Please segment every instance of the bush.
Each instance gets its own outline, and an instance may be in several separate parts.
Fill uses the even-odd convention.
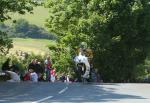
[[[28,66],[32,59],[38,59],[38,61],[40,61],[43,65],[44,61],[44,58],[40,55],[36,55],[32,53],[33,54],[31,54],[26,58],[21,57],[23,56],[18,56],[10,55],[9,57],[11,60],[10,65],[14,64],[18,66],[20,70],[21,73],[24,73],[25,70],[27,70]],[[1,69],[2,65],[8,57],[4,56],[1,56],[0,59],[0,67]]]
[[[52,64],[55,69],[56,67],[56,72],[62,73],[65,74],[70,74],[70,76],[73,72],[73,69],[72,69],[74,65],[72,64],[74,64],[73,61],[70,49],[59,44],[55,44],[57,45],[49,45],[49,48],[51,52],[52,60],[53,64]]]
[[[0,55],[0,70],[1,72],[2,64],[6,61],[7,57],[5,56]]]

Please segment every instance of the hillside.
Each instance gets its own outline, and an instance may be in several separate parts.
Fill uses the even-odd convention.
[[[34,7],[33,14],[27,13],[24,15],[23,15],[16,13],[11,13],[10,15],[12,19],[13,20],[9,20],[4,23],[11,25],[13,22],[11,21],[21,19],[26,19],[30,24],[34,24],[41,27],[44,27],[45,21],[47,17],[48,19],[48,9],[41,6],[37,6],[39,7]]]

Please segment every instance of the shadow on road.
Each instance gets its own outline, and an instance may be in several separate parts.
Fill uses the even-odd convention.
[[[14,83],[0,82],[0,103],[22,103],[20,102],[27,103],[31,103],[31,102],[39,100],[40,98],[44,98],[51,95],[55,95],[61,90],[65,87],[66,87],[66,84],[62,83],[52,83],[46,82],[32,83],[28,82]]]
[[[86,102],[104,102],[117,101],[123,99],[146,99],[146,98],[139,96],[127,94],[118,93],[116,92],[116,88],[120,86],[121,85],[115,84],[111,84],[111,86],[108,84],[104,85],[106,86],[100,85],[84,85],[80,84],[82,85],[71,85],[69,86],[69,90],[64,93],[64,94],[58,96],[60,97],[54,98],[52,99],[51,103],[60,102],[78,103],[81,102],[79,103]],[[109,85],[107,88],[106,85]]]
[[[100,85],[86,84],[75,83],[68,85],[67,85],[64,83],[17,83],[0,83],[0,103],[21,103],[21,102],[25,103],[29,103],[40,100],[40,99],[45,98],[49,96],[53,96],[53,98],[45,100],[44,103],[56,103],[62,102],[67,103],[67,102],[71,103],[94,102],[113,102],[121,100],[132,99],[136,99],[141,100],[148,99],[137,95],[129,94],[125,91],[123,92],[118,92],[118,88],[121,88],[122,91],[124,89],[118,84],[104,84]],[[68,86],[68,88],[64,93],[60,94],[58,92],[64,88],[64,87]]]

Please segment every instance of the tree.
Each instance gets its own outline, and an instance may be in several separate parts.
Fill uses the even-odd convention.
[[[50,32],[57,34],[58,37],[61,38],[59,42],[64,43],[67,45],[71,45],[70,46],[75,48],[76,46],[80,44],[80,41],[86,41],[89,39],[89,35],[85,34],[85,32],[88,32],[88,28],[87,26],[89,25],[86,19],[87,19],[87,14],[88,16],[85,6],[82,4],[84,4],[84,0],[50,0],[46,0],[48,1],[45,6],[50,8],[49,17],[47,20],[46,26],[48,27]]]
[[[17,20],[14,27],[16,32],[23,33],[23,32],[27,32],[29,28],[29,24],[27,20],[23,19],[18,19],[20,20]]]
[[[70,49],[65,47],[60,44],[55,43],[57,44],[52,44],[48,46],[51,53],[52,59],[52,61],[53,65],[52,63],[53,68],[56,68],[57,72],[66,73],[67,74],[71,72],[72,70],[73,72],[72,66],[73,68],[73,63],[72,58],[70,54],[71,54],[70,51]],[[72,72],[71,74],[73,74]]]
[[[115,80],[117,82],[124,80],[133,80],[136,78],[134,74],[137,65],[143,63],[149,51],[150,41],[150,5],[149,0],[47,0],[46,6],[50,8],[49,17],[47,20],[47,26],[51,32],[53,32],[61,38],[60,41],[66,44],[67,46],[70,45],[73,47],[77,45],[82,41],[84,41],[88,43],[94,51],[94,62],[96,67],[99,68],[101,75],[105,81]]]
[[[10,18],[9,13],[13,12],[17,12],[21,14],[25,14],[25,12],[31,12],[33,10],[32,5],[33,4],[37,4],[34,2],[31,1],[33,0],[0,0],[0,22],[3,22],[9,19],[11,19],[11,16]],[[12,46],[12,40],[8,38],[7,34],[3,32],[0,31],[0,54],[4,54],[8,53],[8,51]]]
[[[8,53],[9,49],[13,47],[12,42],[12,40],[10,39],[8,39],[8,37],[6,33],[1,31],[0,32],[0,55],[5,54],[6,55]]]

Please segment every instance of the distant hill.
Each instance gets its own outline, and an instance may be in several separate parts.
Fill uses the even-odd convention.
[[[14,21],[16,21],[20,19],[24,19],[27,20],[32,27],[35,28],[39,27],[42,32],[42,30],[45,31],[42,28],[46,29],[45,25],[44,27],[45,21],[48,17],[48,9],[41,6],[37,6],[39,7],[34,7],[33,14],[27,13],[24,15],[23,15],[16,13],[11,13],[10,15],[12,19],[10,20],[5,21],[6,26],[5,24],[4,26],[3,23],[0,27],[0,29],[3,29],[7,31],[8,29],[8,27],[13,27],[14,23]],[[20,50],[28,52],[32,52],[38,54],[43,54],[47,52],[49,52],[48,48],[47,46],[52,43],[54,43],[56,42],[52,40],[40,39],[23,38],[13,38],[14,49],[13,47],[10,51],[12,53],[16,51],[16,50]],[[9,32],[12,33],[11,29]],[[43,32],[46,33],[47,35],[47,32]],[[38,0],[41,1],[43,0]],[[35,25],[37,26],[34,26]]]
[[[44,26],[45,22],[48,17],[48,8],[44,8],[43,6],[36,6],[38,7],[34,7],[33,14],[27,13],[24,15],[23,15],[16,13],[10,13],[10,15],[12,19],[11,20],[7,20],[4,24],[1,25],[0,23],[0,30],[4,31],[8,33],[10,37],[28,38],[40,38],[49,39],[53,40],[51,39],[56,39],[56,37],[52,34],[49,32],[48,31],[46,27]],[[39,1],[45,1],[43,0],[37,0],[37,1],[41,2]],[[22,22],[19,21],[23,20],[22,21]],[[21,30],[18,30],[19,29]]]
[[[30,38],[41,39],[45,39],[56,40],[56,36],[53,34],[49,32],[43,28],[38,26],[34,24],[30,24],[26,19],[19,19],[17,20],[16,20],[14,24],[9,26],[3,23],[0,23],[0,30],[6,32],[8,32],[6,33],[10,36],[8,37],[15,38],[17,37],[22,38]]]
[[[46,18],[48,18],[48,8],[44,8],[43,6],[37,6],[39,7],[34,7],[33,14],[27,13],[24,15],[23,15],[16,13],[11,13],[10,15],[12,19],[13,20],[9,20],[5,22],[7,25],[12,25],[14,20],[22,19],[26,19],[30,24],[32,24],[36,25],[40,27],[44,27],[45,28],[44,26]]]

